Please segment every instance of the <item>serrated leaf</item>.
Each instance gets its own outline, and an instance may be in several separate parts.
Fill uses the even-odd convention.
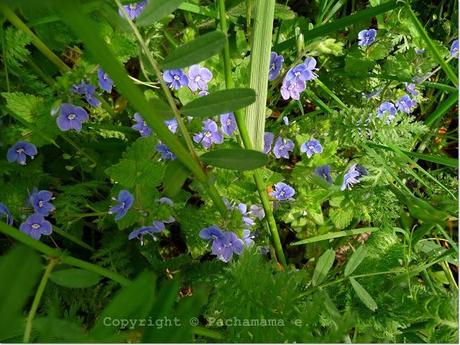
[[[355,270],[361,263],[366,256],[367,254],[367,247],[363,246],[361,246],[354,252],[348,261],[346,266],[345,267],[344,273],[346,277],[348,276],[355,271]]]
[[[328,249],[327,251],[323,253],[323,255],[319,258],[313,274],[312,281],[313,286],[315,286],[321,284],[325,279],[332,266],[335,259],[335,251],[331,249]]]
[[[377,305],[375,301],[369,293],[364,288],[361,284],[357,282],[354,278],[350,277],[350,282],[352,285],[358,297],[363,303],[366,307],[368,307],[371,311],[375,311],[377,309]]]
[[[215,31],[210,33],[203,35],[184,45],[173,50],[165,59],[162,64],[162,68],[165,69],[182,68],[187,67],[205,60],[220,52],[224,46],[226,37],[221,31]]]
[[[261,152],[253,150],[239,149],[221,149],[217,150],[211,151],[200,156],[201,160],[208,164],[221,168],[233,170],[240,170],[240,171],[257,169],[265,165],[268,160],[268,156]]]
[[[52,272],[49,279],[54,283],[58,285],[70,288],[87,288],[96,285],[102,278],[99,274],[81,269],[71,268]]]
[[[170,14],[178,8],[186,0],[149,0],[147,4],[138,17],[137,16],[136,23],[137,25],[142,26],[151,25],[165,17]]]
[[[331,208],[329,214],[329,216],[332,221],[337,229],[341,230],[348,226],[351,222],[354,216],[353,209],[349,208]]]
[[[182,107],[182,111],[185,115],[197,117],[208,117],[222,114],[234,111],[245,107],[255,102],[256,96],[254,89],[244,88],[237,88],[225,90],[215,92],[203,97],[198,98]]]
[[[278,19],[285,20],[290,20],[295,18],[296,17],[296,13],[293,11],[287,6],[283,4],[276,3],[275,6],[275,8],[274,17]]]

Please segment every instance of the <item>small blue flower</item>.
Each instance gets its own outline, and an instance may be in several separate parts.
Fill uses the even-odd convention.
[[[133,196],[129,191],[125,190],[121,190],[118,195],[118,198],[113,200],[117,200],[118,204],[110,208],[109,212],[107,213],[112,214],[116,214],[115,216],[115,220],[118,221],[124,217],[128,211],[132,206],[134,202],[134,198]]]
[[[215,239],[212,244],[212,254],[217,256],[218,259],[224,262],[229,262],[232,258],[234,253],[240,255],[244,248],[244,242],[240,239],[232,232],[223,232],[223,236]]]
[[[212,226],[201,230],[199,234],[199,237],[205,240],[214,240],[218,238],[223,238],[223,232],[216,226]]]
[[[136,124],[132,126],[133,129],[139,132],[142,137],[146,137],[151,135],[152,134],[152,130],[147,124],[139,113],[135,113],[134,116],[134,122],[135,120]]]
[[[398,110],[408,114],[412,112],[414,107],[417,105],[416,101],[411,99],[406,93],[405,95],[400,98],[396,103]]]
[[[161,154],[161,158],[164,160],[175,160],[176,158],[175,154],[171,152],[171,151],[168,146],[162,143],[158,143],[155,148],[157,152],[158,152]]]
[[[295,193],[295,189],[290,186],[289,185],[282,182],[279,182],[274,185],[275,190],[271,192],[271,196],[275,198],[280,201],[291,200]]]
[[[94,107],[98,107],[101,103],[96,97],[95,93],[96,89],[96,87],[87,83],[83,81],[81,81],[81,83],[77,85],[73,85],[72,90],[75,93],[82,95],[84,95],[86,100],[90,105]]]
[[[315,153],[319,154],[323,152],[323,148],[319,141],[315,139],[311,139],[311,140],[302,144],[300,150],[302,153],[306,153],[308,158],[311,158]]]
[[[131,240],[135,238],[139,239],[141,242],[141,246],[143,243],[143,239],[144,235],[148,234],[151,235],[154,240],[157,238],[153,235],[161,232],[165,229],[165,226],[163,222],[157,221],[153,221],[153,222],[152,226],[144,226],[138,229],[133,231],[129,234],[128,239]]]
[[[405,87],[406,91],[413,95],[415,95],[415,96],[419,94],[419,93],[416,89],[416,85],[413,83],[405,83]]]
[[[287,101],[290,97],[291,98],[295,100],[299,100],[300,98],[300,93],[304,91],[306,89],[306,85],[305,81],[294,79],[290,80],[284,79],[280,90],[282,98]]]
[[[234,115],[232,112],[220,115],[221,128],[223,133],[229,136],[233,135],[237,128],[237,125],[236,120]]]
[[[247,209],[247,205],[243,203],[239,203],[241,204],[238,204],[237,208],[241,214],[242,216],[243,223],[248,226],[251,227],[255,224],[254,220],[249,216],[250,214]]]
[[[263,208],[257,205],[251,205],[250,208],[249,214],[254,217],[260,220],[262,220],[265,216],[265,212]]]
[[[111,78],[104,72],[102,68],[99,68],[98,73],[98,80],[100,88],[105,91],[109,93],[111,93],[113,85],[113,82]]]
[[[0,203],[0,220],[4,215],[6,218],[6,222],[8,225],[12,225],[13,223],[13,217],[8,208],[2,203]]]
[[[39,240],[42,235],[51,235],[52,231],[52,226],[50,222],[46,221],[42,215],[38,214],[33,214],[27,218],[25,222],[20,225],[20,231],[37,240]]]
[[[367,170],[363,167],[361,165],[353,164],[348,171],[344,176],[343,181],[341,188],[342,192],[343,191],[348,188],[350,191],[354,185],[358,183],[359,183],[359,178],[362,176],[367,176],[368,174]]]
[[[320,166],[315,169],[315,174],[321,177],[326,181],[329,183],[332,183],[331,170],[330,166],[328,165],[322,165],[324,166]]]
[[[273,142],[274,140],[274,134],[270,132],[265,132],[264,135],[264,153],[267,154],[271,151]]]
[[[204,91],[208,89],[207,85],[213,77],[212,73],[209,69],[202,67],[198,65],[194,65],[189,68],[188,77],[188,87],[194,92],[198,90]]]
[[[358,38],[359,40],[358,45],[361,46],[368,46],[372,44],[375,40],[376,39],[377,31],[374,29],[370,29],[368,30],[363,30],[358,33]]]
[[[220,131],[215,121],[209,119],[204,121],[203,122],[203,128],[202,132],[198,133],[193,136],[194,143],[201,143],[205,149],[209,149],[213,144],[219,144],[223,143],[223,135]]]
[[[124,5],[123,7],[127,14],[129,18],[129,19],[133,20],[139,16],[142,12],[147,3],[147,0],[139,2],[128,4],[129,5]],[[125,16],[122,10],[120,8],[119,11],[119,15],[124,18],[125,18]]]
[[[163,76],[163,78],[167,85],[172,89],[179,90],[181,87],[188,86],[189,82],[188,78],[184,72],[180,69],[171,69],[173,70],[168,70],[164,71]]]
[[[56,120],[57,125],[61,131],[65,131],[74,130],[80,132],[82,128],[82,123],[86,122],[89,118],[89,116],[85,109],[81,107],[77,106],[67,103],[63,103],[60,107],[59,115]]]
[[[317,70],[316,66],[317,62],[313,57],[307,57],[304,62],[290,69],[286,74],[285,81],[294,81],[292,80],[301,81],[310,81],[316,78],[318,76],[313,72]]]
[[[275,79],[279,76],[284,60],[284,57],[281,55],[279,55],[275,52],[271,52],[270,61],[269,76],[269,80],[271,81]]]
[[[425,49],[415,49],[415,52],[417,55],[421,55],[425,53]]]
[[[178,127],[178,123],[176,118],[171,118],[173,119],[164,121],[165,124],[172,133],[176,133]]]
[[[380,118],[387,116],[387,122],[389,122],[394,119],[394,118],[396,114],[397,110],[393,103],[386,101],[379,106],[377,117]]]
[[[54,211],[55,207],[50,201],[54,199],[52,193],[46,190],[34,190],[29,197],[29,202],[33,208],[35,213],[47,217],[49,213]]]
[[[253,245],[254,244],[254,240],[252,240],[256,237],[253,235],[251,235],[251,231],[248,229],[244,229],[243,232],[243,237],[242,239],[245,245],[246,246],[248,247]]]
[[[30,143],[22,141],[21,140],[8,149],[7,154],[7,160],[10,162],[16,162],[21,165],[26,165],[27,155],[32,159],[36,156],[38,152],[36,146]]]
[[[275,142],[275,144],[273,148],[273,152],[276,158],[284,158],[288,159],[289,157],[289,153],[293,151],[294,147],[294,144],[292,140],[280,137],[278,137]]]
[[[459,51],[459,43],[458,39],[457,39],[453,41],[450,50],[450,55],[458,59]]]
[[[286,116],[284,116],[283,119],[284,124],[287,126],[289,126],[289,118]]]

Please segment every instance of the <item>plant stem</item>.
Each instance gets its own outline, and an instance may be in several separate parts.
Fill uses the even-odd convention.
[[[52,257],[49,261],[48,265],[47,265],[43,276],[40,282],[33,301],[30,311],[27,318],[26,323],[23,339],[23,343],[29,343],[30,341],[33,320],[38,309],[40,302],[42,296],[44,291],[47,284],[48,279],[54,267],[58,264],[59,260],[56,258]]]

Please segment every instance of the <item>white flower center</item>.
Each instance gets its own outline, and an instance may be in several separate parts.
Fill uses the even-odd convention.
[[[41,209],[44,205],[44,203],[41,199],[38,203],[38,205]]]
[[[40,228],[40,224],[35,224],[37,223],[31,225],[31,227],[32,229],[37,230]]]
[[[66,117],[70,120],[74,120],[76,117],[76,115],[72,113],[70,114]]]
[[[173,79],[177,81],[181,80],[180,79],[180,76],[176,75],[174,75]]]
[[[24,149],[22,148],[19,148],[15,151],[19,154],[24,152]]]
[[[211,137],[212,135],[213,134],[209,131],[207,131],[204,133],[205,137]]]
[[[138,5],[137,3],[132,3],[134,4],[129,4],[129,9],[132,10],[136,10]]]

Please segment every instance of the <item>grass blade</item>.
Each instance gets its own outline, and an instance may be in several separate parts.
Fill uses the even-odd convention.
[[[292,243],[291,246],[293,246],[311,243],[338,238],[347,236],[356,235],[368,232],[374,232],[378,230],[379,230],[379,228],[373,227],[367,227],[365,228],[361,228],[336,232],[333,232],[313,237],[307,239]]]
[[[268,156],[259,151],[242,149],[220,149],[205,153],[200,157],[204,162],[217,167],[232,170],[239,170],[241,171],[257,169],[267,164],[268,160]]]

